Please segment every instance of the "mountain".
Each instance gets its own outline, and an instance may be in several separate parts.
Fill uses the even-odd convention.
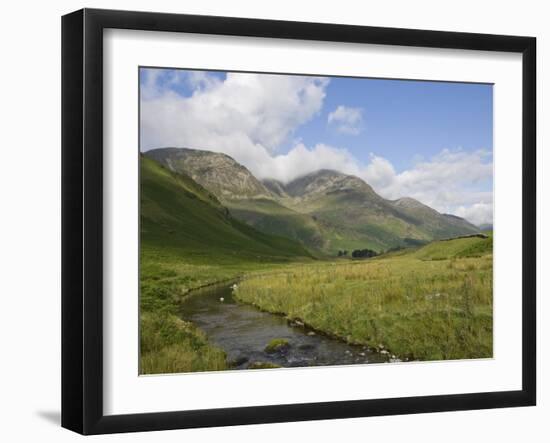
[[[328,194],[339,192],[351,192],[356,191],[361,192],[373,199],[380,198],[374,191],[372,187],[357,177],[345,174],[334,170],[322,169],[298,178],[287,184],[284,188],[288,195],[303,200],[310,200],[318,198]]]
[[[177,250],[184,253],[191,259],[208,261],[215,257],[220,260],[227,259],[231,260],[276,261],[286,261],[300,257],[311,257],[310,253],[299,243],[284,237],[278,237],[261,232],[234,218],[215,196],[187,175],[170,171],[151,159],[141,155],[140,159],[141,209],[141,243],[143,248],[149,251],[164,251]]]
[[[357,243],[361,242],[367,247],[377,250],[395,246],[425,243],[434,239],[440,239],[478,232],[478,228],[461,218],[440,213],[412,198],[404,198],[393,201],[386,200],[377,194],[372,187],[357,177],[330,170],[320,170],[297,179],[284,186],[284,190],[292,199],[284,200],[286,204],[295,209],[309,214],[331,225],[326,227],[332,248],[345,249],[357,248]]]
[[[221,199],[235,199],[268,198],[272,197],[272,193],[244,167],[228,156],[224,154],[191,149],[163,148],[148,151],[144,154],[173,171],[186,174]]]
[[[440,213],[412,198],[403,198],[393,201],[387,200],[378,195],[371,186],[358,177],[327,169],[317,171],[298,178],[286,184],[273,179],[259,180],[247,169],[225,154],[181,148],[164,148],[145,152],[146,156],[155,160],[174,172],[186,174],[216,196],[229,210],[233,216],[263,232],[282,236],[299,241],[308,248],[333,255],[339,250],[349,250],[367,248],[381,251],[392,247],[422,244],[435,239],[442,239],[479,232],[478,228],[460,217]]]
[[[428,231],[437,239],[454,237],[471,233],[479,232],[479,228],[460,217],[449,214],[440,213],[416,200],[415,199],[406,197],[393,201],[393,205],[412,219],[418,225],[424,230]]]
[[[324,237],[318,224],[311,216],[298,212],[283,205],[279,201],[279,196],[254,177],[250,171],[227,155],[213,152],[182,148],[162,148],[144,152],[145,156],[154,160],[174,172],[187,175],[214,194],[230,211],[234,217],[264,232],[296,240],[312,250],[322,250],[326,247]]]
[[[266,188],[278,197],[282,198],[288,196],[286,192],[284,183],[275,179],[263,179],[262,182]]]

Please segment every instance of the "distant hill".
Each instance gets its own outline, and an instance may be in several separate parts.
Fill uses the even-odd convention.
[[[329,234],[333,247],[344,249],[355,247],[360,242],[364,242],[364,246],[380,250],[395,246],[420,243],[438,239],[479,232],[478,228],[461,218],[442,214],[412,198],[404,198],[393,201],[386,200],[377,194],[372,187],[357,177],[330,170],[321,170],[299,178],[286,185],[284,189],[289,197],[283,202],[294,209],[313,215],[316,219],[330,223]]]
[[[413,255],[417,258],[424,260],[439,260],[452,258],[469,257],[477,257],[492,254],[493,248],[493,236],[487,236],[486,238],[476,237],[462,238],[458,238],[445,241],[435,241],[417,250]]]
[[[479,228],[461,217],[449,214],[440,213],[426,205],[414,199],[406,197],[393,201],[394,206],[413,219],[416,224],[420,226],[423,230],[428,231],[435,239],[452,237],[479,232]]]
[[[459,217],[443,214],[411,198],[404,198],[393,201],[387,200],[378,195],[371,186],[358,177],[331,170],[320,170],[296,179],[287,184],[271,179],[260,181],[246,168],[225,154],[182,148],[163,148],[145,152],[145,156],[153,159],[172,171],[187,175],[215,195],[230,211],[233,216],[262,231],[300,241],[306,247],[332,255],[343,249],[351,250],[367,248],[381,251],[397,246],[414,245],[440,239],[479,232],[479,228]]]
[[[187,175],[170,171],[151,159],[141,156],[140,160],[141,180],[141,245],[151,250],[167,251],[175,249],[186,254],[192,259],[198,259],[211,257],[259,261],[285,261],[299,257],[311,257],[309,252],[299,243],[287,238],[270,235],[259,231],[233,217],[214,195]]]

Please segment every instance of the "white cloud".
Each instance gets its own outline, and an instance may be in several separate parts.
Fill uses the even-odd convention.
[[[416,158],[416,163],[409,169],[398,173],[390,161],[380,156],[372,154],[367,164],[362,164],[346,149],[321,143],[309,148],[297,139],[288,153],[276,154],[280,145],[291,140],[296,129],[314,117],[322,109],[328,79],[311,77],[246,74],[228,74],[225,80],[203,72],[185,76],[185,71],[159,71],[145,77],[142,83],[141,130],[141,150],[168,146],[196,148],[226,153],[248,168],[259,178],[273,178],[286,182],[319,169],[332,169],[361,177],[385,198],[413,197],[439,211],[463,216],[474,223],[492,222],[492,191],[488,191],[492,176],[492,160],[490,152],[482,150],[471,152],[445,149],[431,159]],[[192,96],[184,97],[170,88],[159,88],[159,75],[163,75],[163,82],[173,86],[184,82],[194,90]],[[330,124],[342,124],[353,108],[339,107],[329,115]],[[361,111],[356,109],[358,117],[348,118],[347,124],[361,122]]]
[[[384,198],[395,199],[406,196],[414,198],[441,212],[463,216],[474,223],[492,223],[492,191],[482,190],[489,188],[492,179],[493,167],[491,153],[485,150],[479,150],[472,152],[444,149],[430,160],[417,162],[412,168],[397,174],[390,162],[382,157],[371,155],[371,162],[363,171],[361,176],[379,192]]]
[[[328,124],[335,126],[338,132],[351,135],[358,135],[361,131],[361,127],[363,115],[363,112],[361,108],[356,108],[339,105],[335,110],[328,115]]]
[[[371,154],[371,160],[367,167],[359,174],[370,184],[377,189],[385,189],[392,186],[395,180],[396,175],[397,175],[393,166],[387,159]]]
[[[226,152],[230,150],[243,152],[253,150],[273,152],[290,136],[296,128],[309,120],[321,109],[328,80],[323,78],[240,73],[228,73],[226,79],[221,80],[207,73],[194,73],[187,76],[187,80],[195,89],[191,97],[185,97],[169,89],[160,89],[155,78],[147,77],[143,84],[141,110],[141,142],[143,150],[166,146],[184,146],[209,149]]]
[[[455,214],[461,217],[465,218],[476,225],[489,224],[493,224],[493,206],[492,202],[488,203],[479,202],[472,205],[468,207],[461,206],[456,209]]]
[[[345,173],[357,175],[360,171],[357,161],[347,150],[323,144],[318,144],[312,148],[307,148],[304,144],[300,143],[292,148],[287,154],[279,155],[267,158],[260,164],[250,168],[255,174],[261,178],[275,178],[283,182],[287,182],[304,175],[322,169],[331,169],[340,171]]]
[[[372,186],[382,196],[389,199],[395,199],[403,197],[412,197],[443,213],[449,213],[463,217],[475,224],[493,223],[493,193],[491,189],[492,169],[492,160],[489,152],[482,150],[471,152],[444,150],[429,160],[419,162],[409,169],[398,173],[390,161],[382,157],[371,154],[369,164],[363,165],[346,149],[320,144],[310,149],[300,142],[285,155],[272,156],[268,155],[259,163],[247,165],[259,178],[274,178],[286,182],[303,175],[321,169],[332,169],[360,177]]]
[[[372,170],[367,168],[366,178],[370,180],[374,186],[381,188],[388,198],[398,198],[404,194],[408,195],[428,191],[432,194],[451,192],[464,185],[473,185],[491,179],[493,168],[490,151],[480,150],[470,152],[444,149],[430,160],[417,162],[412,168],[397,174],[388,169],[388,161],[371,153],[371,162]],[[382,177],[382,182],[378,175]]]

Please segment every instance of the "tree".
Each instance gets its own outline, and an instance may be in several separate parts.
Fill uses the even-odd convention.
[[[377,255],[376,251],[368,249],[357,249],[359,250],[354,250],[352,253],[352,257],[355,258],[369,258],[373,257]]]

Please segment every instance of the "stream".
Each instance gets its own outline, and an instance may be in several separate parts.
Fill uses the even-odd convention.
[[[230,282],[198,290],[186,297],[181,306],[181,315],[183,319],[192,322],[206,334],[210,342],[223,349],[227,355],[227,359],[235,369],[245,369],[254,364],[268,363],[284,367],[296,367],[359,364],[387,362],[387,358],[362,346],[352,345],[316,332],[303,326],[292,323],[282,316],[264,312],[251,305],[240,302],[233,297]],[[272,339],[286,339],[290,345],[274,352],[266,352],[265,348]]]

